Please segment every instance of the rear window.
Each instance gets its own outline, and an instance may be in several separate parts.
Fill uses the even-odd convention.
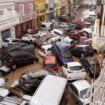
[[[11,42],[19,42],[21,40],[14,40]]]
[[[44,66],[48,68],[52,68],[56,67],[56,64],[45,64]]]
[[[46,28],[46,25],[43,25],[42,23],[41,27]]]
[[[71,54],[69,50],[64,50],[66,51],[62,51],[62,57],[66,58],[70,58],[71,56]]]
[[[70,71],[71,70],[77,71],[83,69],[83,67],[81,66],[73,66],[75,67],[70,67]]]

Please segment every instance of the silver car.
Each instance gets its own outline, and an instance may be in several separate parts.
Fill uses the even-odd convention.
[[[28,91],[31,90],[32,87],[36,87],[34,89],[36,88],[37,90],[37,88],[45,76],[49,74],[51,75],[60,76],[58,73],[52,70],[38,69],[33,69],[35,70],[26,71],[28,72],[24,73],[20,76],[19,83],[20,88],[22,89],[24,93],[30,92]]]
[[[86,105],[89,105],[89,98],[88,99],[89,96],[88,94],[88,97],[85,97],[86,94],[91,85],[87,82],[89,81],[83,80],[77,80],[79,81],[75,81],[71,83],[68,87],[69,91],[71,95],[75,100],[78,104],[79,105],[83,105],[85,101]]]

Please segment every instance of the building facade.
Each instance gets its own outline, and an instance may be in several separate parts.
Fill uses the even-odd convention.
[[[35,7],[35,3],[34,0],[15,0],[15,9],[19,14],[20,23],[15,27],[16,37],[19,38],[20,38],[28,32],[28,29],[32,29],[34,32],[36,28],[35,25],[35,18],[37,18],[37,14],[34,7]]]
[[[41,21],[44,21],[45,19],[46,11],[45,4],[45,0],[35,0],[35,9],[37,13],[36,26],[38,27],[40,25]]]
[[[61,8],[60,12],[61,14],[62,15],[66,14],[66,8],[67,0],[60,0]]]
[[[46,11],[45,20],[49,20],[53,18],[54,14],[54,0],[45,0],[45,5]]]
[[[0,47],[1,49],[2,41],[2,40],[5,41],[5,39],[11,37],[15,37],[15,27],[18,23],[19,25],[19,16],[17,12],[15,10],[15,4],[13,0],[0,0]]]
[[[59,0],[54,0],[54,16],[60,16],[61,14],[61,1]]]
[[[97,0],[97,15],[96,13],[97,17],[95,20],[95,22],[93,36],[92,44],[93,48],[99,50],[102,45],[105,44],[105,0]]]

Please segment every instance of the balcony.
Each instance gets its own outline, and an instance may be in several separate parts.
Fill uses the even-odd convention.
[[[47,14],[46,13],[46,9],[40,9],[38,10],[37,11],[37,15],[40,16]]]
[[[36,18],[37,17],[37,13],[35,12],[31,13],[33,14],[25,14],[24,16],[20,16],[20,22],[23,23],[23,22],[31,20]]]
[[[54,8],[52,7],[53,8],[49,8],[50,11],[54,11]]]

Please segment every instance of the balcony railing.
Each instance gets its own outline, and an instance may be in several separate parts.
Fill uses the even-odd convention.
[[[29,20],[34,19],[37,17],[37,13],[35,12],[31,13],[33,14],[25,14],[24,16],[20,16],[20,22],[24,22]]]

